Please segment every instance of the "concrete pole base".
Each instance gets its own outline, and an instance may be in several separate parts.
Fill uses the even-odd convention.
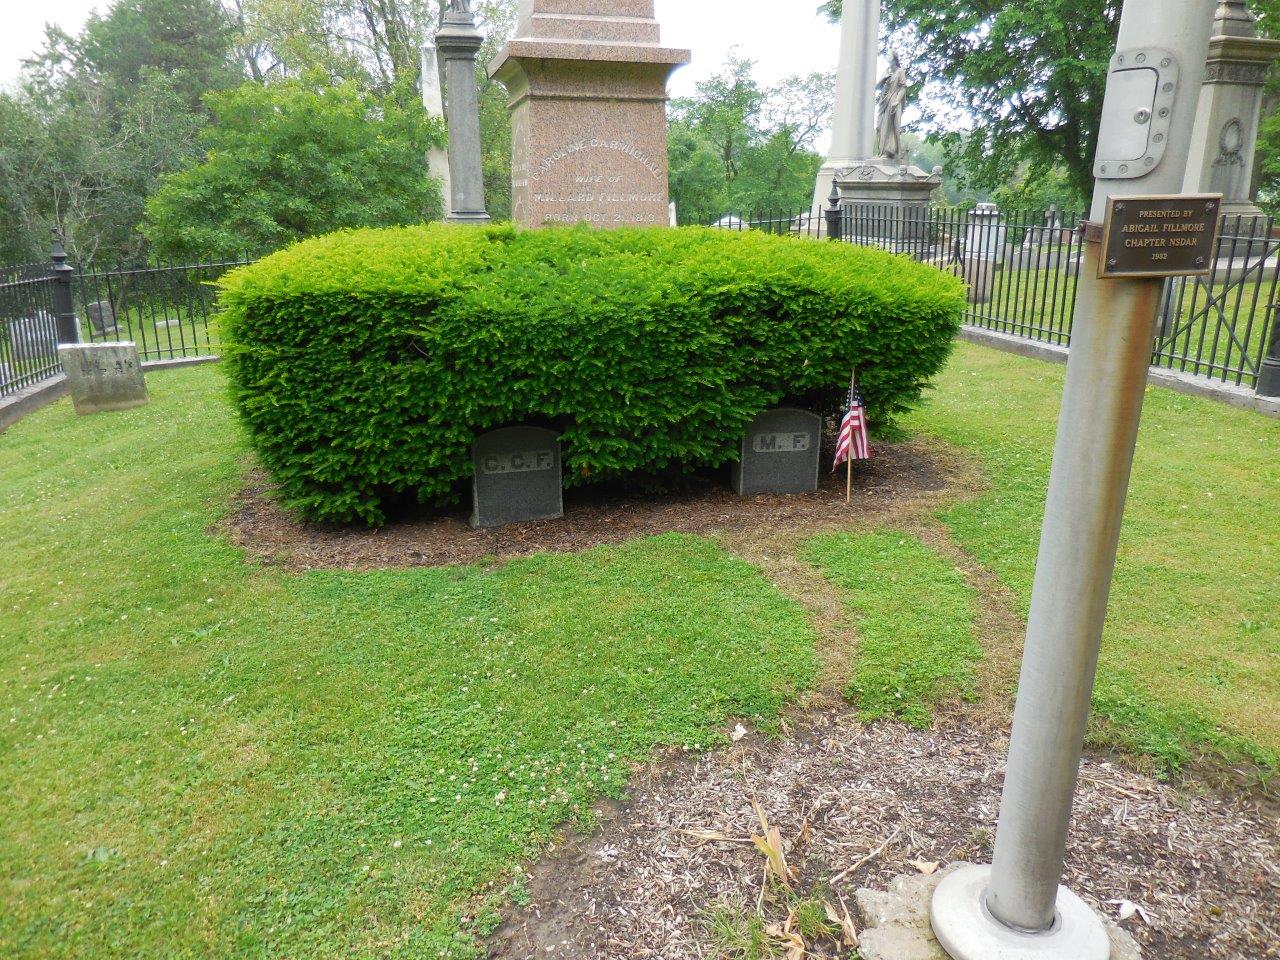
[[[984,897],[992,875],[990,866],[970,866],[957,871],[944,879],[934,894],[931,907],[931,923],[935,936],[952,960],[1111,960],[1111,941],[1102,919],[1083,901],[1065,887],[1060,887],[1057,902],[1057,918],[1050,931],[1040,934],[1021,933],[1000,923],[987,910]]]

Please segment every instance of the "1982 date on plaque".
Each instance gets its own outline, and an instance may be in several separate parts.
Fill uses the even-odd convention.
[[[1223,199],[1221,195],[1174,195],[1168,196],[1113,197],[1109,201],[1103,229],[1103,245],[1098,276],[1103,279],[1209,275],[1217,255],[1219,218]]]

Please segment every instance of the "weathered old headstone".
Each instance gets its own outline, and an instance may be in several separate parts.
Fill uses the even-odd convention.
[[[690,61],[689,51],[661,47],[653,0],[522,0],[516,35],[490,67],[490,74],[508,87],[512,117],[513,165],[512,215],[515,221],[529,227],[585,222],[599,227],[662,226],[669,223],[666,82],[673,69]]]
[[[57,338],[55,318],[50,314],[42,312],[32,317],[10,321],[8,327],[10,344],[15,358],[21,360],[39,360],[53,358],[57,352]]]
[[[119,332],[119,328],[111,301],[99,301],[86,305],[86,312],[93,332],[97,335],[111,335]]]
[[[510,524],[560,518],[563,514],[561,453],[559,436],[552,430],[533,427],[511,427],[493,431],[478,437],[471,448],[474,470],[472,527],[489,528]]]
[[[145,405],[149,400],[136,345],[132,342],[61,345],[58,350],[76,414],[83,415],[99,412],[121,410]]]
[[[733,489],[742,496],[765,494],[789,494],[811,492],[817,490],[823,421],[819,416],[804,410],[786,408],[763,412],[748,427],[742,443],[740,460],[732,469]]]

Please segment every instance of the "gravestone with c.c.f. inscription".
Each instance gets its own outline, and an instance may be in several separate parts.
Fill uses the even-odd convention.
[[[563,517],[563,486],[559,435],[552,430],[535,427],[509,427],[483,434],[474,441],[472,451],[474,473],[472,527],[487,528]]]
[[[127,409],[147,404],[149,399],[136,344],[130,342],[69,344],[59,346],[58,351],[75,411],[79,415]]]
[[[508,87],[512,124],[512,218],[523,226],[586,223],[599,227],[666,226],[669,222],[666,83],[673,69],[690,61],[689,51],[662,47],[652,0],[521,0],[516,34],[489,68],[490,75]]]
[[[791,407],[763,412],[748,427],[741,446],[740,459],[732,468],[732,480],[734,491],[743,496],[766,494],[795,494],[815,491],[818,487],[819,465],[823,424],[822,418],[810,412]]]

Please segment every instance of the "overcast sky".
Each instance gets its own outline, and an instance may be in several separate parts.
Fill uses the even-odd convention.
[[[675,74],[671,89],[674,95],[687,94],[697,80],[702,79],[723,63],[732,47],[739,47],[740,54],[758,62],[761,82],[774,82],[788,75],[834,68],[838,46],[838,29],[816,15],[819,0],[668,0],[657,0],[657,12],[664,29],[664,43],[693,49],[694,63]],[[41,44],[45,22],[51,22],[74,34],[93,9],[107,9],[110,0],[1,0],[3,26],[0,32],[0,84],[14,80],[24,59]]]

